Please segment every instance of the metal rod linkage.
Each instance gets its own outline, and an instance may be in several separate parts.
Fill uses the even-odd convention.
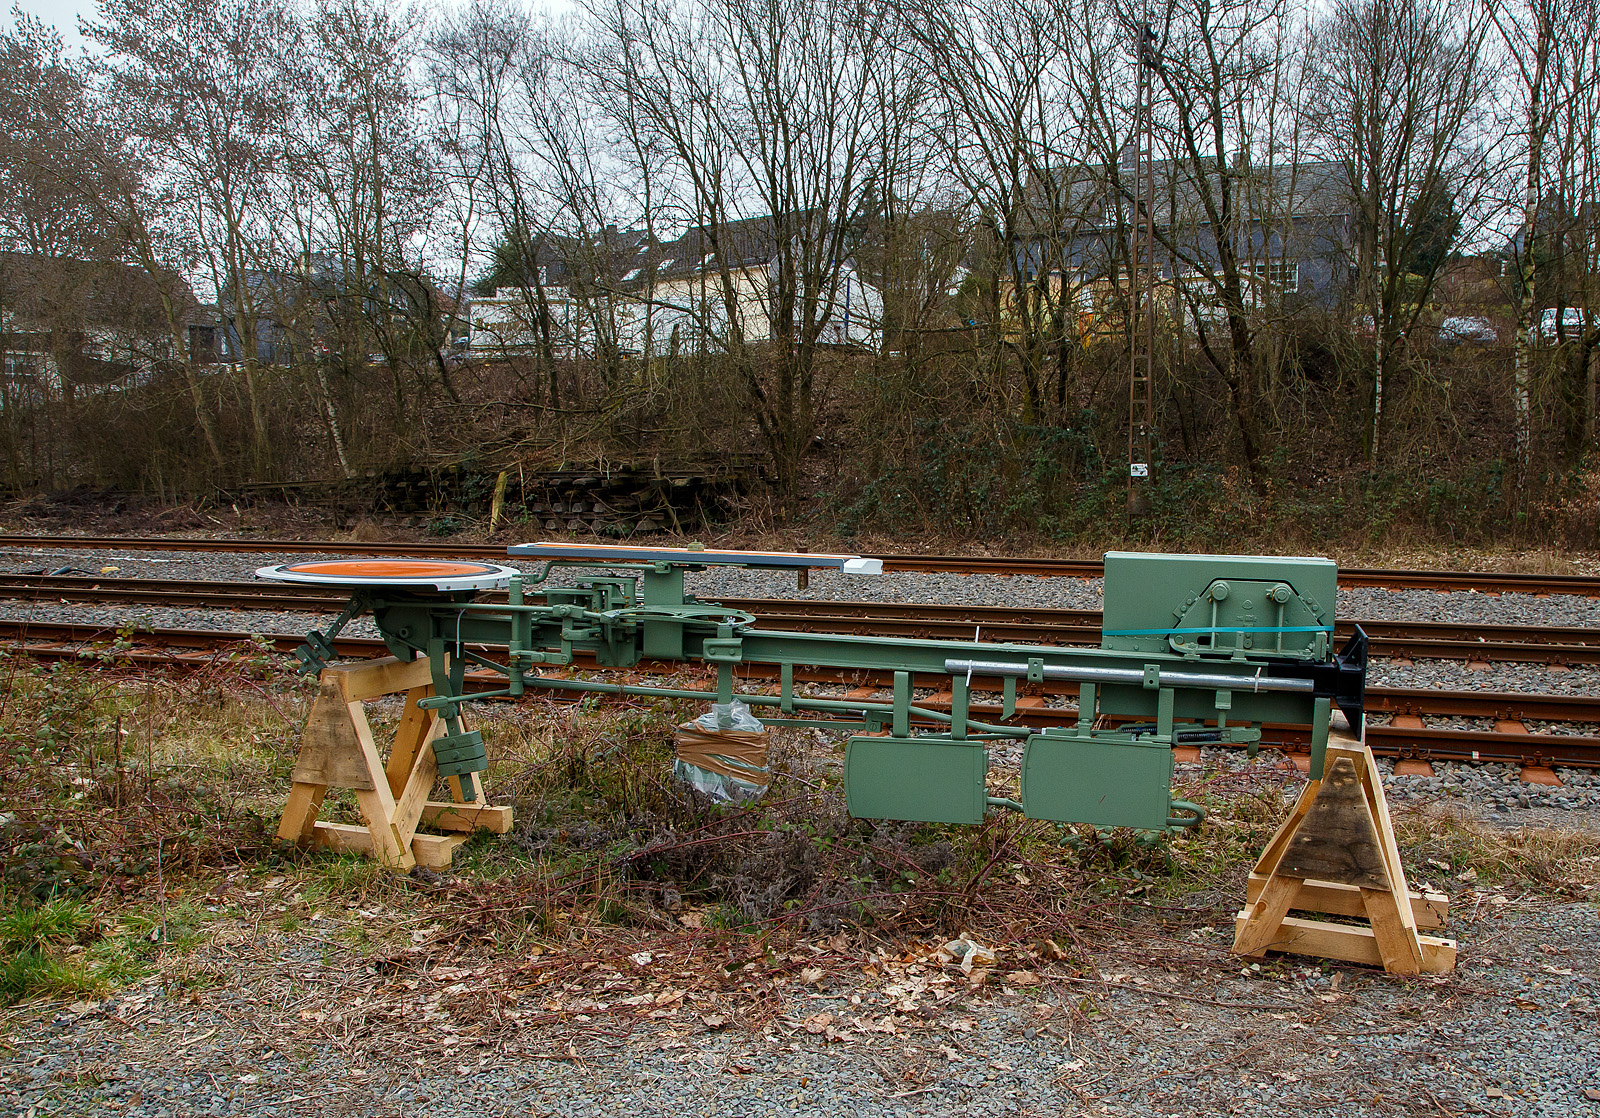
[[[1312,693],[1315,686],[1313,680],[1279,677],[1226,675],[1162,670],[1154,666],[1147,670],[1082,666],[1060,666],[1045,665],[1035,667],[1043,679],[1145,686],[1256,692]],[[998,662],[948,659],[944,663],[945,671],[953,675],[971,673],[978,676],[1029,677],[1031,667],[1025,663]]]

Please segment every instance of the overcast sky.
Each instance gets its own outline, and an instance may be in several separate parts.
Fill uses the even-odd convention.
[[[56,27],[69,50],[78,47],[83,44],[76,30],[79,14],[92,18],[95,12],[95,0],[15,0],[15,5],[31,15],[41,18],[45,23]],[[7,2],[0,20],[8,29],[13,27],[12,4]]]
[[[78,17],[93,18],[96,13],[96,0],[0,0],[0,27],[13,28],[12,9],[13,5],[57,28],[70,52],[84,44],[77,31]],[[536,0],[529,6],[535,9],[544,8],[558,15],[569,12],[572,6],[569,0]],[[429,4],[428,10],[435,10],[438,4]]]

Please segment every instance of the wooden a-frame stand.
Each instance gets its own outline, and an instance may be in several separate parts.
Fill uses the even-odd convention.
[[[1419,928],[1440,929],[1448,915],[1447,897],[1409,891],[1380,780],[1371,751],[1361,738],[1337,729],[1330,733],[1322,779],[1312,779],[1254,867],[1247,886],[1247,905],[1238,915],[1233,953],[1249,957],[1271,950],[1380,966],[1394,974],[1445,973],[1455,968],[1455,941],[1419,933]],[[1364,920],[1356,925],[1288,915],[1295,910]]]
[[[356,664],[328,666],[320,674],[320,690],[309,715],[292,777],[293,787],[277,834],[281,840],[374,856],[388,867],[406,871],[417,865],[438,868],[449,866],[454,849],[475,829],[505,834],[512,825],[512,808],[489,805],[480,780],[473,781],[475,796],[469,801],[458,777],[447,777],[453,803],[428,799],[439,773],[431,742],[445,734],[445,721],[434,712],[418,708],[418,701],[434,693],[429,661],[420,655],[411,664],[389,657]],[[387,764],[382,760],[362,705],[366,700],[401,691],[407,696]],[[353,789],[365,824],[360,826],[317,821],[317,815],[329,787]],[[452,833],[441,835],[419,833],[421,823]]]

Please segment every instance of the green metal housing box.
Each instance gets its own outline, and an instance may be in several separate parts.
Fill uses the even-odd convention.
[[[986,749],[979,743],[859,735],[848,740],[845,759],[845,790],[848,810],[852,817],[960,824],[982,823],[988,801],[984,783],[988,766]]]
[[[1311,558],[1108,552],[1104,557],[1104,606],[1101,648],[1156,653],[1232,654],[1238,650],[1248,657],[1323,658],[1329,648],[1336,607],[1337,565],[1327,558]]]
[[[1031,736],[1026,743],[1021,772],[1021,801],[1028,818],[1152,830],[1167,827],[1170,811],[1170,784],[1173,762],[1170,748],[1160,744],[1106,742],[1072,736],[1069,729],[1060,736],[1047,732]]]

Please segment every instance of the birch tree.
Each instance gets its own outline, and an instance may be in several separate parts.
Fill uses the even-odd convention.
[[[1510,65],[1511,109],[1508,131],[1518,142],[1520,196],[1512,207],[1518,218],[1518,233],[1513,245],[1516,317],[1512,389],[1514,460],[1518,492],[1524,492],[1531,462],[1532,434],[1531,390],[1534,378],[1535,321],[1538,310],[1539,211],[1546,185],[1547,140],[1558,113],[1554,95],[1558,79],[1557,34],[1567,10],[1563,0],[1490,0],[1489,12]]]
[[[1355,212],[1355,261],[1373,344],[1371,406],[1366,441],[1369,462],[1376,459],[1381,449],[1386,386],[1401,343],[1428,304],[1447,251],[1461,231],[1437,228],[1440,214],[1479,214],[1487,177],[1483,173],[1483,152],[1473,143],[1487,86],[1481,52],[1486,24],[1446,0],[1337,0],[1315,28],[1310,63],[1308,110],[1310,128],[1324,154],[1340,168],[1341,184]]]

